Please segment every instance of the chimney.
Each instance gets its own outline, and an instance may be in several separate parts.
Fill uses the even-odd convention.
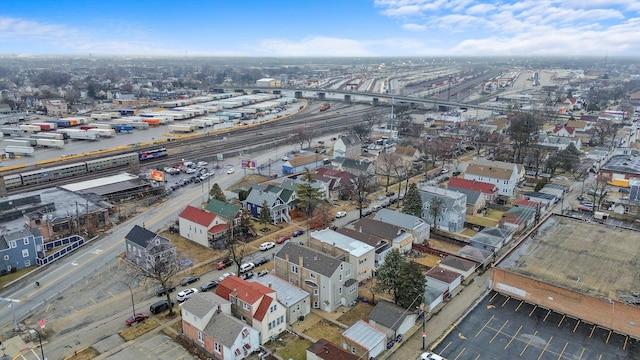
[[[289,261],[289,254],[287,253],[285,253],[285,259],[288,263]]]
[[[269,289],[270,288],[272,288],[272,284],[270,281],[268,284]]]
[[[222,312],[221,310],[221,306],[219,303],[217,306],[216,314],[220,314]]]
[[[235,288],[234,288],[232,293],[234,297],[237,297],[238,293],[237,289]]]

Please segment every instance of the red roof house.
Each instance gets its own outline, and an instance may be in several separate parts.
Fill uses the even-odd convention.
[[[455,177],[452,177],[448,183],[448,188],[456,188],[479,192],[484,194],[486,201],[489,202],[493,201],[497,198],[498,194],[498,187],[494,184],[473,180]]]

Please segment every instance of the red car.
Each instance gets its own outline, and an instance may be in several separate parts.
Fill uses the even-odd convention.
[[[217,269],[220,270],[224,269],[232,265],[233,265],[233,261],[230,259],[226,259],[221,262],[217,264]]]
[[[285,242],[290,240],[290,236],[285,236],[278,238],[276,241],[277,244],[281,244]]]
[[[136,316],[132,316],[126,319],[126,323],[129,327],[130,326],[135,323],[142,322],[148,319],[149,315],[145,313],[138,313],[134,315]]]

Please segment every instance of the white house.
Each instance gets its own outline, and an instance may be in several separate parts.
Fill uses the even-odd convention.
[[[465,173],[464,174],[464,178],[470,180],[474,180],[487,183],[495,184],[498,189],[498,195],[510,196],[514,196],[514,191],[520,178],[519,167],[515,164],[505,162],[484,160],[485,159],[476,159],[469,164]]]
[[[179,232],[181,236],[194,242],[206,247],[210,247],[209,237],[209,229],[210,229],[218,225],[226,225],[226,221],[212,213],[188,205],[179,215]]]
[[[311,238],[311,247],[315,249],[334,256],[340,254],[344,254],[347,261],[353,265],[354,271],[358,282],[368,279],[372,276],[372,271],[375,266],[375,248],[372,246],[343,234],[337,232],[330,229],[324,229],[319,231],[315,231],[310,234]]]

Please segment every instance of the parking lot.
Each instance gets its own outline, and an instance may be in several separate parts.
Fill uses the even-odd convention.
[[[525,302],[492,292],[436,347],[435,352],[450,360],[455,359],[584,359],[640,359],[640,344],[636,341],[610,331]]]

